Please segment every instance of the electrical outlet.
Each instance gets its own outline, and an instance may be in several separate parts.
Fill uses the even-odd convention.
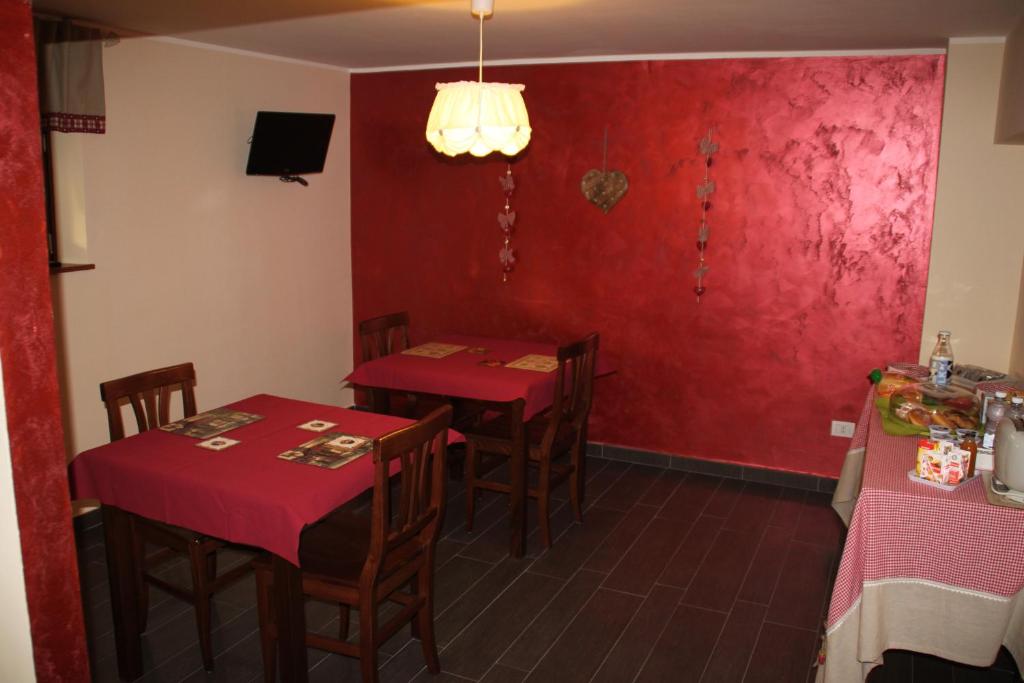
[[[855,424],[851,422],[833,420],[831,423],[831,436],[853,438],[855,428]]]

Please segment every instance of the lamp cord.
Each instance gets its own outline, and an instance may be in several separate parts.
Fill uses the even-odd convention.
[[[478,81],[482,84],[482,70],[483,48],[483,30],[484,14],[482,11],[479,15],[480,24],[479,27],[479,50],[478,73]]]

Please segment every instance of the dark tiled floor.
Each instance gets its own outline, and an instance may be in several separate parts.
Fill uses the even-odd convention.
[[[811,665],[818,648],[821,624],[840,551],[842,530],[825,494],[591,458],[589,462],[585,524],[576,524],[560,490],[553,515],[554,547],[543,554],[533,533],[528,558],[508,559],[505,497],[485,494],[478,507],[474,534],[464,532],[464,496],[460,483],[452,482],[444,536],[438,547],[436,624],[443,674],[433,679],[424,669],[420,648],[405,629],[381,647],[381,681],[481,681],[486,683],[622,681],[813,681]],[[144,638],[145,683],[212,680],[247,683],[261,678],[254,586],[251,576],[215,597],[214,636],[216,671],[207,675],[201,668],[191,609],[154,589],[147,633]],[[79,535],[80,563],[94,680],[117,680],[101,530],[96,526]],[[934,658],[895,652],[870,681],[1017,681],[1014,664],[1006,655],[990,670],[959,667]],[[310,649],[310,681],[359,681],[356,661]],[[337,632],[337,608],[313,601],[306,606],[310,629]],[[186,566],[182,562],[167,568],[167,574],[184,581]],[[228,550],[222,565],[248,561],[246,555]]]

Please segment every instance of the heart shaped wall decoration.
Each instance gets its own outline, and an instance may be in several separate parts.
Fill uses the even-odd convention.
[[[591,169],[582,177],[581,186],[582,194],[591,202],[600,208],[606,214],[624,195],[628,188],[628,181],[626,175],[620,171],[606,171]]]

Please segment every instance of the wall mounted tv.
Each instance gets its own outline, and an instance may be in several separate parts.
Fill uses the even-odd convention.
[[[256,117],[246,170],[246,175],[260,175],[279,176],[282,181],[295,182],[306,185],[306,181],[298,176],[323,171],[335,118],[335,114],[302,113],[258,111]]]

